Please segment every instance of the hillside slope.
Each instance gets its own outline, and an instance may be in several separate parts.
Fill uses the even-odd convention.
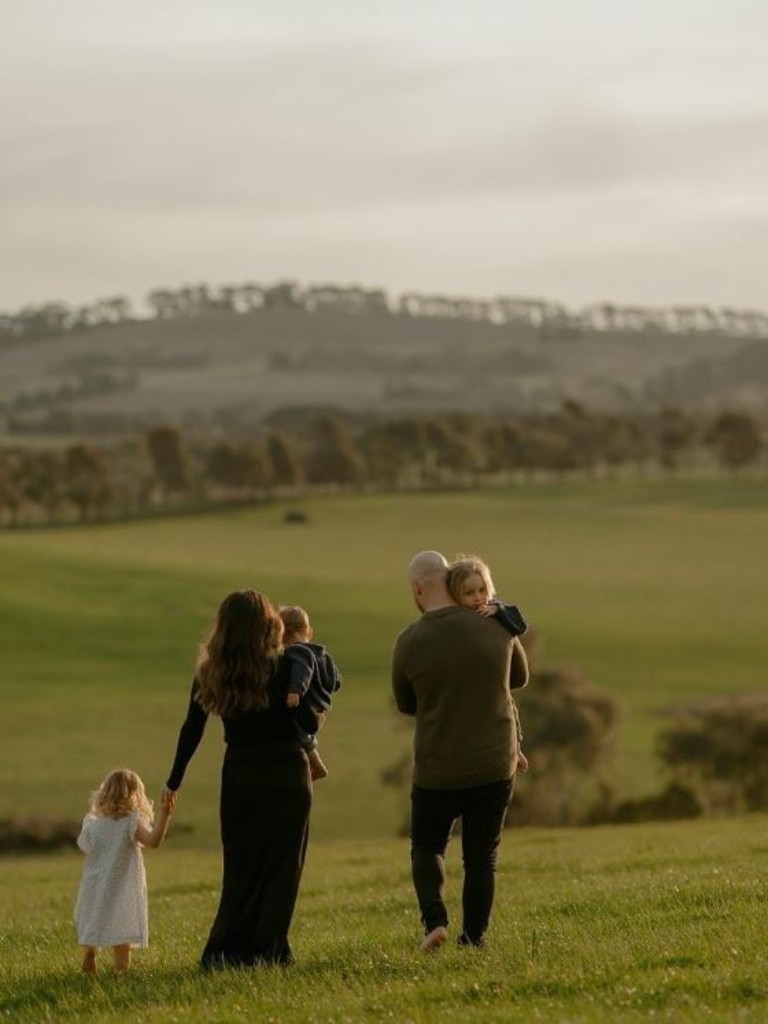
[[[242,314],[212,313],[188,319],[139,321],[46,339],[9,344],[0,349],[0,407],[13,423],[65,429],[70,426],[130,427],[170,419],[199,424],[233,421],[256,424],[275,410],[301,406],[331,406],[351,412],[390,416],[406,412],[441,410],[510,413],[557,406],[567,396],[597,408],[611,409],[679,402],[696,407],[748,406],[759,411],[768,408],[768,341],[710,335],[588,333],[569,337],[549,337],[528,326],[475,323],[467,320],[272,309]]]

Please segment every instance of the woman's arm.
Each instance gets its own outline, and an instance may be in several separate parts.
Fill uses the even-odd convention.
[[[174,792],[179,789],[188,764],[195,752],[203,736],[208,716],[196,699],[197,687],[196,679],[193,683],[186,718],[180,729],[176,752],[172,768],[166,783],[166,790]]]

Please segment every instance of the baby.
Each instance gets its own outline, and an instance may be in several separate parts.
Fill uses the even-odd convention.
[[[285,655],[293,662],[288,692],[286,700],[289,707],[296,707],[305,693],[311,706],[317,713],[322,714],[330,710],[333,693],[340,688],[342,679],[338,669],[325,647],[312,642],[314,632],[307,613],[301,606],[283,606],[278,611],[284,627],[283,643]],[[328,771],[318,751],[316,737],[298,729],[299,739],[309,759],[312,779],[317,780],[327,776]]]

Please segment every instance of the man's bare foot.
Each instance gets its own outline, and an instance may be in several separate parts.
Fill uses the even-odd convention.
[[[438,926],[430,931],[425,937],[420,947],[422,951],[429,952],[435,951],[447,941],[448,935],[447,929],[443,926]]]

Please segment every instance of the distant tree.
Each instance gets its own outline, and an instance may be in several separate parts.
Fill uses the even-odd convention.
[[[185,285],[176,291],[176,301],[177,315],[185,317],[197,317],[210,310],[216,308],[216,300],[209,286],[205,284]]]
[[[692,789],[710,812],[768,811],[768,699],[762,696],[753,698],[733,698],[709,703],[680,715],[658,738],[657,751],[673,780]]]
[[[48,302],[38,306],[29,305],[22,308],[15,316],[15,329],[18,336],[33,339],[57,335],[63,333],[71,326],[73,318],[71,309],[62,302]]]
[[[573,438],[565,428],[560,414],[544,417],[529,417],[527,423],[527,450],[526,459],[529,470],[543,469],[555,474],[562,474],[582,467],[582,458],[578,451]]]
[[[23,452],[18,474],[18,481],[25,503],[30,502],[42,509],[49,520],[54,518],[60,509],[63,498],[63,465],[61,457],[57,452],[46,450]]]
[[[111,490],[105,454],[91,444],[80,443],[69,447],[65,453],[63,469],[63,496],[75,505],[81,520],[86,520],[97,510],[102,509],[111,496]]]
[[[534,452],[530,442],[531,432],[527,424],[521,419],[506,418],[492,423],[486,427],[483,433],[483,444],[486,455],[486,467],[491,472],[528,472],[535,468]]]
[[[639,417],[627,412],[602,417],[602,454],[609,473],[613,472],[617,467],[632,464],[638,472],[642,472],[653,455],[654,450],[653,439],[646,423]]]
[[[0,452],[0,518],[15,526],[19,521],[19,514],[24,501],[22,489],[19,484],[20,466],[20,459],[17,453],[7,452]]]
[[[306,481],[306,469],[296,439],[283,431],[272,431],[267,435],[266,442],[267,453],[271,468],[272,476],[272,483],[277,486],[291,489],[301,487]]]
[[[313,483],[333,483],[346,485],[360,483],[365,479],[365,463],[348,426],[340,417],[332,415],[318,417],[315,424],[314,440],[306,463],[309,481]]]
[[[110,452],[109,467],[110,485],[115,506],[125,512],[139,512],[152,502],[152,498],[158,486],[154,465],[149,450],[146,436],[133,434],[117,441]]]
[[[762,433],[760,424],[756,418],[748,413],[725,411],[718,415],[706,433],[705,440],[716,452],[721,465],[729,469],[736,470],[755,462],[759,456],[763,446]]]
[[[562,442],[559,446],[559,464],[555,463],[551,468],[558,469],[580,469],[587,475],[593,474],[600,460],[603,437],[600,418],[579,401],[572,399],[566,399],[560,412],[549,419],[552,432],[561,435]]]
[[[241,284],[237,289],[236,300],[236,308],[242,311],[247,312],[262,308],[264,304],[264,289],[262,286],[252,282]]]
[[[471,473],[477,468],[479,461],[478,449],[474,447],[469,439],[453,426],[446,416],[426,417],[423,423],[424,444],[426,451],[426,463],[430,476],[437,480],[451,478],[463,473]]]
[[[129,320],[131,315],[131,305],[129,300],[122,296],[113,296],[96,300],[88,309],[87,315],[83,318],[86,326],[94,326],[123,323]],[[79,314],[82,318],[82,309]]]
[[[147,433],[147,443],[156,476],[167,496],[187,492],[191,486],[191,477],[190,468],[182,436],[176,427],[166,425],[155,427]]]
[[[270,482],[272,473],[266,446],[254,441],[234,442],[221,441],[210,448],[205,459],[205,472],[207,477],[226,489],[246,495],[251,495],[264,489]]]
[[[612,697],[596,689],[575,671],[555,668],[533,669],[529,686],[518,695],[524,739],[523,747],[531,752],[529,772],[520,779],[516,820],[540,824],[564,825],[577,823],[589,817],[595,799],[602,799],[607,786],[606,777],[614,744],[619,718],[618,706]]]
[[[302,295],[300,287],[296,281],[282,281],[264,289],[262,295],[264,309],[302,309]]]
[[[667,407],[660,412],[657,421],[657,440],[661,464],[664,468],[673,471],[679,468],[683,452],[692,446],[696,435],[696,423],[692,416],[679,408],[673,407]]]
[[[368,479],[391,486],[417,486],[422,482],[427,444],[422,422],[414,418],[386,420],[372,425],[363,430],[357,442],[366,462]]]
[[[178,315],[176,298],[173,292],[168,289],[155,289],[149,293],[146,300],[156,319],[170,319]]]

